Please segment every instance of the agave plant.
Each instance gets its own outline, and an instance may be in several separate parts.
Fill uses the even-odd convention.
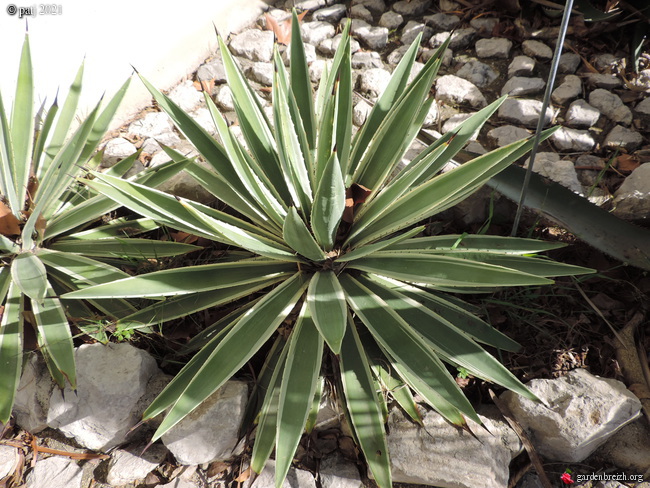
[[[438,173],[503,102],[501,98],[470,118],[453,134],[446,134],[399,171],[401,159],[415,138],[433,102],[429,94],[445,45],[408,84],[420,39],[416,39],[394,71],[388,87],[376,103],[363,128],[352,136],[352,82],[349,26],[344,29],[342,41],[314,97],[297,19],[294,11],[289,71],[285,68],[276,49],[272,92],[273,121],[268,120],[260,101],[220,38],[220,46],[244,141],[238,141],[208,95],[205,99],[218,131],[219,143],[164,95],[142,79],[155,98],[212,168],[196,165],[187,167],[196,180],[234,211],[223,212],[113,177],[97,174],[86,184],[129,208],[160,223],[225,244],[228,250],[221,262],[154,272],[68,293],[65,298],[100,299],[138,297],[159,300],[124,319],[152,324],[181,317],[205,308],[235,302],[233,311],[191,340],[187,350],[199,350],[144,413],[145,420],[167,412],[153,439],[158,439],[234,375],[260,350],[268,351],[250,407],[257,424],[251,467],[259,473],[275,449],[277,487],[284,481],[303,431],[312,429],[325,370],[335,372],[331,380],[373,476],[381,487],[392,486],[384,426],[388,392],[416,422],[421,420],[413,391],[453,424],[467,427],[466,419],[481,421],[442,361],[531,398],[536,398],[480,344],[515,351],[517,344],[474,315],[472,307],[448,293],[551,283],[547,277],[585,273],[590,270],[554,262],[536,254],[557,246],[533,240],[468,235],[426,236],[421,222],[463,199],[530,149],[531,141],[520,141],[474,159],[450,172]],[[169,151],[179,161],[183,156]]]
[[[127,277],[127,273],[113,264],[180,254],[196,248],[190,245],[127,237],[159,227],[149,219],[128,220],[101,218],[119,207],[114,201],[78,184],[76,178],[85,170],[84,165],[97,166],[103,155],[95,151],[128,87],[128,80],[100,112],[99,103],[75,131],[71,130],[81,89],[83,63],[60,110],[56,99],[45,115],[44,104],[35,116],[33,79],[29,41],[27,35],[23,47],[13,108],[9,117],[0,98],[0,298],[3,308],[0,326],[0,423],[9,421],[23,361],[23,330],[26,323],[35,328],[39,346],[53,377],[62,389],[67,381],[74,389],[76,384],[72,337],[68,319],[102,317],[109,321],[135,312],[135,306],[122,299],[94,300],[88,303],[77,301],[64,305],[56,296],[62,293]],[[141,174],[134,179],[142,184],[158,184],[173,175],[185,162]],[[137,153],[112,167],[109,173],[118,178],[131,168]]]

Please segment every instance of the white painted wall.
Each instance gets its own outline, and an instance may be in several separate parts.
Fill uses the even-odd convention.
[[[39,103],[46,97],[49,104],[60,87],[59,101],[63,100],[80,64],[85,59],[85,72],[80,113],[87,113],[105,92],[110,97],[133,72],[132,65],[159,89],[167,90],[191,73],[217,49],[215,26],[224,37],[249,25],[272,0],[187,0],[171,2],[148,0],[119,0],[103,1],[81,0],[54,0],[54,4],[32,4],[27,0],[4,0],[0,5],[0,93],[7,108],[11,107],[27,20],[35,77],[35,86]],[[118,127],[150,103],[150,98],[139,79],[134,79],[112,127]],[[53,5],[57,14],[39,14],[40,6]],[[35,16],[25,15],[19,19],[20,9],[30,7]],[[9,14],[12,4],[17,12],[13,15]]]

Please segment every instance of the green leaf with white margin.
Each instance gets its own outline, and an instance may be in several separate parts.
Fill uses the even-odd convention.
[[[351,60],[351,42],[349,36],[341,40],[341,44],[339,48],[343,50],[343,54],[339,71],[338,83],[336,84],[335,97],[335,112],[334,116],[335,126],[335,150],[337,151],[342,174],[347,176],[350,163],[351,142],[352,140],[353,87]]]
[[[380,488],[388,488],[392,487],[390,464],[383,418],[368,360],[352,319],[348,316],[349,323],[342,344],[340,357],[341,377],[346,403],[354,430],[369,467],[376,481]]]
[[[101,257],[111,257],[139,259],[145,259],[175,256],[200,249],[200,247],[189,244],[171,241],[164,241],[142,238],[132,238],[88,239],[81,240],[67,239],[62,239],[52,243],[49,248],[59,251],[82,254],[86,256]]]
[[[420,335],[416,332],[380,297],[355,279],[347,275],[341,278],[341,283],[346,293],[347,300],[351,307],[370,331],[377,342],[394,361],[393,365],[402,377],[419,393],[418,384],[411,381],[412,377],[425,384],[456,409],[480,423],[473,408],[454,380],[432,350]],[[458,419],[446,417],[452,422]],[[446,412],[440,411],[441,415],[446,416]]]
[[[392,244],[387,250],[412,251],[420,253],[431,251],[457,250],[493,252],[516,255],[537,253],[564,247],[564,243],[541,241],[543,240],[500,236],[463,234],[431,236],[416,238]]]
[[[305,278],[301,273],[297,273],[266,295],[251,309],[244,315],[212,351],[209,357],[183,391],[176,395],[177,400],[153,436],[153,441],[157,440],[221,386],[247,362],[271,336],[292,310],[302,295],[307,285]],[[149,413],[157,409],[156,400],[145,413],[145,418],[149,418]]]
[[[400,252],[381,251],[371,255],[351,262],[347,265],[351,268],[412,283],[422,283],[450,287],[513,286],[536,285],[551,284],[551,280],[499,266],[446,256]]]
[[[42,261],[33,253],[29,252],[22,252],[15,257],[11,264],[11,272],[13,281],[24,294],[36,302],[42,303],[46,293],[47,285],[47,275],[45,267]]]
[[[302,38],[300,25],[295,8],[292,11],[292,28],[290,48],[290,85],[293,91],[304,129],[310,148],[315,148],[316,144],[316,121],[314,113],[313,100],[313,91]]]
[[[32,167],[32,150],[34,139],[34,92],[31,56],[29,41],[29,37],[26,33],[21,56],[11,121],[11,141],[13,145],[13,182],[19,204],[25,201],[29,178]],[[17,213],[22,207],[12,209]]]
[[[4,287],[2,296],[4,303],[4,308],[0,325],[0,423],[7,425],[10,419],[16,392],[19,384],[22,367],[23,349],[23,329],[24,319],[23,312],[24,298],[19,288],[11,282],[8,288]],[[9,274],[7,268],[0,268],[0,278],[3,283],[10,283],[6,278]]]
[[[424,231],[426,227],[424,226],[419,226],[394,237],[371,244],[359,247],[336,258],[337,262],[349,262],[367,256],[384,249],[389,248],[395,244],[411,238],[416,235]]]
[[[14,166],[15,168],[11,131],[2,99],[0,94],[0,160],[1,188],[4,196],[7,198],[9,206],[14,216],[20,218],[24,203],[24,201],[19,200],[15,185]]]
[[[329,270],[315,272],[310,282],[307,294],[307,303],[316,326],[330,348],[335,354],[339,354],[347,322],[347,306],[343,290],[334,272]]]
[[[336,151],[332,154],[323,171],[315,193],[313,206],[311,213],[311,225],[317,241],[323,247],[325,251],[330,251],[333,247],[335,239],[345,208],[345,186],[339,162]]]
[[[323,353],[323,340],[311,316],[307,303],[303,302],[302,308],[289,339],[289,348],[280,390],[278,417],[276,449],[276,464],[275,475],[276,487],[280,487],[288,472],[306,424],[320,372]]]
[[[320,411],[320,403],[323,392],[324,382],[324,378],[320,376],[317,382],[315,391],[311,402],[311,406],[305,425],[305,430],[307,434],[311,434],[316,425],[319,409]]]
[[[434,346],[434,350],[439,351],[446,357],[452,358],[458,364],[478,376],[499,384],[525,397],[536,400],[535,396],[506,368],[491,355],[451,323],[442,317],[408,296],[386,288],[373,281],[360,277],[359,282],[370,290],[380,298],[417,332]]]
[[[202,265],[180,268],[168,269],[131,277],[110,282],[65,294],[64,298],[68,299],[73,298],[77,299],[100,298],[159,297],[185,295],[200,292],[226,288],[292,274],[295,270],[295,265],[288,263],[265,259],[250,259],[241,261]]]
[[[286,243],[297,252],[313,261],[321,261],[325,260],[325,255],[322,249],[320,248],[304,222],[298,213],[295,207],[291,207],[284,222],[283,231],[283,236]]]
[[[73,342],[68,321],[63,307],[58,298],[45,298],[41,303],[33,301],[32,306],[39,334],[42,340],[42,346],[46,351],[55,367],[67,380],[73,389],[76,389],[76,378]],[[48,283],[48,295],[53,296],[54,292]]]
[[[34,173],[38,179],[42,171],[43,151],[46,141],[47,141],[54,122],[58,114],[58,100],[55,96],[55,100],[47,111],[45,118],[46,119],[41,122],[42,113],[45,102],[37,114],[35,126],[36,133],[35,144],[33,150]]]
[[[38,258],[47,266],[57,270],[81,282],[93,285],[103,283],[107,283],[125,278],[130,278],[129,274],[111,265],[86,257],[69,253],[60,252],[52,249],[40,248],[37,251]]]

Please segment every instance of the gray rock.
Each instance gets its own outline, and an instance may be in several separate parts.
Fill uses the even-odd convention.
[[[455,130],[474,114],[472,113],[464,113],[462,114],[456,114],[447,119],[442,126],[442,133],[444,134]],[[471,140],[476,140],[478,133],[474,133],[470,139]]]
[[[638,419],[622,428],[616,433],[602,446],[594,453],[595,457],[602,459],[606,459],[621,469],[638,473],[646,473],[650,467],[650,444],[647,442],[650,437],[650,429],[644,419]]]
[[[408,45],[403,45],[393,50],[387,57],[388,64],[394,66],[398,64],[401,60],[410,46]]]
[[[585,130],[574,129],[565,127],[562,127],[551,136],[550,140],[559,151],[568,152],[583,152],[590,151],[595,147],[596,142],[592,134]]]
[[[562,83],[558,87],[553,90],[551,97],[554,103],[561,105],[564,105],[568,102],[576,98],[582,94],[582,86],[581,79],[575,75],[566,75]]]
[[[453,51],[447,47],[444,52],[442,56],[442,65],[447,67],[450,66],[453,59]],[[426,62],[436,53],[437,49],[423,49],[422,51],[421,58],[422,62]]]
[[[205,401],[171,429],[162,437],[162,441],[180,464],[192,465],[212,462],[216,460],[225,460],[231,458],[238,441],[238,434],[248,396],[248,387],[246,383],[237,381],[228,381]]]
[[[204,107],[201,107],[196,110],[188,114],[203,128],[210,134],[216,134],[216,127],[213,120],[211,115],[208,109]]]
[[[48,371],[45,363],[41,357],[35,353],[31,353],[28,360],[23,369],[12,412],[19,426],[33,434],[37,433],[47,428],[47,412],[49,408],[50,397],[54,388],[54,384]]]
[[[431,47],[435,48],[443,44],[450,35],[451,39],[448,47],[451,49],[460,49],[468,47],[476,36],[476,30],[470,27],[458,29],[452,32],[441,32],[436,34],[431,37],[429,44]]]
[[[435,29],[445,31],[450,31],[455,28],[460,24],[461,19],[457,15],[441,13],[435,13],[437,14],[429,15],[422,18],[428,26],[429,25]]]
[[[502,147],[530,136],[531,132],[525,129],[510,125],[506,125],[489,130],[487,137],[494,141],[498,147]]]
[[[541,115],[542,105],[541,101],[529,99],[507,99],[501,106],[498,111],[498,117],[509,122],[522,125],[531,128],[536,128],[539,119]],[[544,121],[546,125],[550,124],[553,118],[553,111],[549,106],[546,112]]]
[[[457,76],[451,75],[444,75],[436,80],[436,98],[441,101],[455,105],[469,104],[472,108],[481,108],[486,106],[487,102],[485,98],[478,88],[472,83]]]
[[[353,123],[357,126],[362,126],[365,122],[372,108],[373,107],[364,100],[360,100],[357,104],[354,105],[353,112]]]
[[[63,392],[57,389],[52,394],[47,418],[49,427],[58,429],[68,437],[74,437],[79,444],[94,450],[107,450],[124,442],[128,432],[139,420],[145,408],[137,408],[139,400],[146,392],[147,384],[153,376],[160,373],[155,361],[146,351],[134,347],[127,343],[105,345],[99,344],[86,344],[75,349],[75,358],[77,369],[77,387],[76,394],[68,385]]]
[[[20,458],[18,448],[7,445],[0,445],[0,480],[2,480],[13,474],[19,466],[20,462]]]
[[[513,42],[505,38],[490,38],[488,39],[481,39],[476,42],[475,49],[478,57],[483,58],[491,58],[508,59]]]
[[[458,9],[461,5],[459,3],[453,0],[440,0],[439,5],[440,3],[440,10],[444,12],[454,11]]]
[[[352,5],[357,5],[357,4],[365,6],[373,15],[379,15],[383,14],[386,10],[386,5],[384,0],[353,0]]]
[[[531,40],[527,40],[522,42],[522,49],[525,55],[538,59],[546,60],[550,60],[553,56],[553,50],[548,46],[541,41]]]
[[[610,53],[602,53],[595,56],[591,63],[596,69],[600,70],[611,69],[615,68],[619,60],[617,57]]]
[[[141,454],[143,446],[129,450],[117,449],[111,453],[111,457],[108,463],[107,474],[106,480],[110,485],[121,486],[138,480],[142,480],[162,462],[168,453],[167,449],[157,443],[148,448],[145,452]]]
[[[351,25],[351,30],[352,34],[358,37],[360,41],[371,49],[376,50],[382,50],[387,46],[389,32],[387,28],[372,26],[363,20],[353,19]]]
[[[381,59],[378,53],[374,51],[359,51],[361,52],[354,53],[351,58],[351,62],[352,68],[357,69],[384,68],[384,64]]]
[[[188,112],[192,110],[204,100],[202,93],[194,87],[194,84],[189,80],[185,80],[172,89],[169,94],[169,98],[180,107],[183,111]]]
[[[324,54],[333,56],[338,48],[342,38],[342,34],[337,34],[336,36],[323,40],[318,46],[318,51]],[[360,50],[360,46],[359,42],[354,39],[350,39],[351,52],[355,53]]]
[[[579,65],[580,65],[581,59],[579,55],[575,53],[571,52],[566,52],[561,55],[559,62],[558,69],[560,73],[565,73],[570,74],[575,73]]]
[[[273,82],[274,72],[274,68],[271,63],[259,62],[254,62],[247,71],[248,76],[255,81],[263,85],[267,86],[271,86]]]
[[[409,75],[408,79],[408,83],[411,83],[417,76],[424,67],[424,64],[419,62],[415,61],[412,66]]]
[[[561,184],[576,193],[582,194],[583,190],[577,175],[574,164],[570,161],[560,160],[560,155],[556,153],[541,152],[536,155],[534,164],[533,171],[556,182]],[[524,166],[529,167],[530,159],[525,162]]]
[[[428,128],[433,127],[431,126],[436,126],[439,118],[439,108],[435,100],[434,100],[427,114],[423,123],[423,127]]]
[[[589,104],[599,110],[600,112],[613,121],[625,125],[630,125],[632,121],[632,112],[622,101],[619,96],[604,89],[596,89],[589,94]]]
[[[617,125],[607,135],[603,143],[604,147],[621,148],[628,152],[632,152],[639,148],[643,141],[643,137],[636,131]]]
[[[417,38],[418,34],[422,33],[422,43],[426,43],[430,38],[433,32],[431,28],[422,23],[415,21],[411,20],[406,24],[402,30],[401,41],[404,45],[410,45]]]
[[[282,485],[282,488],[316,488],[316,482],[312,474],[307,471],[291,467]],[[269,459],[260,474],[251,485],[251,488],[275,488],[275,461]]]
[[[576,128],[588,128],[594,126],[597,122],[600,116],[600,112],[595,108],[590,105],[584,100],[580,99],[571,103],[565,115],[565,121],[568,126]]]
[[[372,97],[378,97],[386,89],[391,77],[391,73],[384,69],[380,68],[374,68],[363,71],[359,78],[359,85],[361,92],[369,94]]]
[[[312,82],[317,84],[320,80],[324,71],[325,67],[331,64],[327,61],[322,59],[318,59],[309,65],[309,70],[310,78]]]
[[[631,219],[650,219],[650,163],[644,163],[638,167],[625,179],[623,183],[615,193],[614,206],[615,204],[614,214],[622,218]]]
[[[308,64],[311,63],[317,59],[316,51],[316,47],[314,45],[306,43],[304,45],[305,57]],[[290,44],[282,54],[282,58],[284,63],[288,66],[290,64],[291,46]],[[268,65],[272,66],[269,62]]]
[[[359,4],[351,7],[350,12],[350,17],[354,19],[360,19],[365,21],[369,23],[373,23],[373,17],[371,12],[363,5]]]
[[[251,29],[243,32],[232,37],[229,47],[235,55],[239,56],[252,61],[271,61],[273,53],[274,39],[274,35],[272,31],[263,31],[256,29]]]
[[[465,488],[502,488],[507,486],[509,475],[508,466],[511,460],[522,448],[517,436],[501,419],[500,415],[492,410],[479,416],[489,432],[469,420],[470,428],[477,438],[452,426],[437,412],[429,411],[423,415],[423,427],[418,426],[405,418],[399,410],[392,410],[388,418],[389,434],[387,438],[393,478],[395,482],[420,484],[444,487]]]
[[[483,17],[475,17],[470,22],[470,26],[478,31],[478,35],[486,37],[491,36],[496,26],[499,22],[497,18]]]
[[[424,13],[430,8],[431,4],[431,0],[400,0],[394,3],[392,7],[394,11],[402,15],[413,16],[418,16]]]
[[[197,77],[199,81],[209,81],[213,80],[217,84],[221,84],[227,82],[226,72],[221,57],[219,56],[204,64],[197,70]]]
[[[321,461],[319,472],[321,484],[321,488],[363,488],[364,485],[360,477],[359,471],[356,466],[339,455],[330,456]]]
[[[215,101],[217,106],[224,111],[234,111],[235,107],[231,89],[228,85],[225,85],[220,88],[215,97]]]
[[[643,118],[647,120],[650,120],[650,97],[646,97],[648,98],[644,98],[641,102],[637,104],[634,110],[637,114],[638,114]]]
[[[80,488],[82,485],[82,468],[69,458],[53,456],[49,458],[40,460],[35,464],[34,469],[27,474],[26,480],[28,488]]]
[[[181,140],[174,131],[174,126],[172,120],[166,113],[158,112],[149,112],[141,119],[137,120],[130,124],[128,131],[131,134],[145,138],[151,137],[167,145],[173,146]]]
[[[520,55],[515,57],[510,64],[508,68],[508,77],[519,76],[528,76],[532,75],[535,65],[535,61],[532,57]]]
[[[638,416],[641,406],[640,401],[620,381],[594,376],[583,369],[576,369],[565,376],[554,380],[531,380],[527,386],[545,403],[537,403],[508,391],[501,396],[519,423],[532,434],[532,441],[539,453],[549,459],[566,463],[576,463],[584,460],[618,430]]]
[[[623,85],[622,80],[611,74],[591,73],[586,74],[586,80],[589,86],[610,90],[617,88]]]
[[[333,37],[335,33],[335,30],[333,25],[327,22],[319,21],[313,21],[301,24],[301,33],[304,42],[317,46],[325,39]]]
[[[346,9],[345,5],[339,4],[335,4],[330,7],[325,8],[318,10],[314,12],[312,18],[313,20],[329,22],[332,23],[337,22],[343,18],[346,14]]]
[[[379,26],[387,28],[391,30],[399,28],[404,22],[403,16],[393,11],[390,11],[383,13],[379,21]]]
[[[518,77],[515,76],[509,79],[502,88],[501,95],[520,96],[535,94],[543,91],[546,84],[544,80],[540,78]]]
[[[469,81],[478,87],[484,87],[490,84],[498,78],[498,75],[494,69],[489,65],[477,60],[471,59],[460,68],[456,74],[456,75]]]

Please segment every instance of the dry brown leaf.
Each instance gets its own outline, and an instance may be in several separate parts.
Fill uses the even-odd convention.
[[[177,242],[190,244],[194,243],[198,240],[198,236],[187,233],[185,232],[179,231],[177,232],[173,232],[170,234],[174,241]]]
[[[636,168],[640,166],[640,161],[636,156],[628,154],[622,154],[617,157],[617,169],[622,172],[633,172]]]
[[[277,42],[284,45],[289,45],[291,40],[292,18],[291,17],[286,20],[279,22],[269,14],[265,14],[266,22],[266,29],[274,32]],[[299,21],[301,21],[307,13],[307,10],[297,16]]]
[[[239,482],[237,483],[242,483],[249,479],[251,476],[252,472],[250,467],[249,467],[241,473],[240,474],[234,481]]]
[[[13,214],[7,205],[0,201],[0,234],[5,236],[9,236],[20,235],[21,232],[20,227],[20,220],[16,217]]]

